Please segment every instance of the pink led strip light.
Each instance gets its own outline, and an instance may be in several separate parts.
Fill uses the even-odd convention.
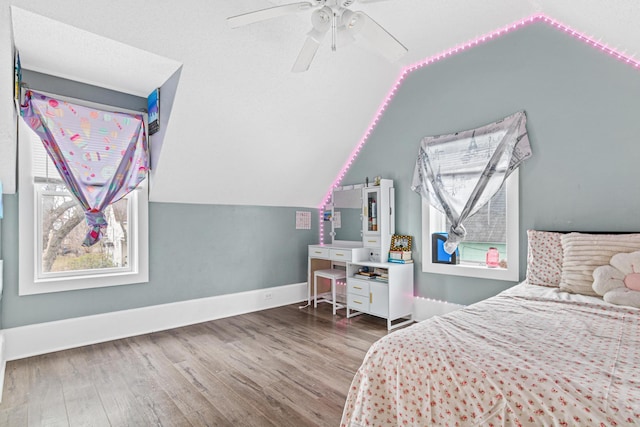
[[[571,28],[543,14],[537,14],[500,28],[470,41],[453,47],[445,51],[427,58],[420,62],[404,68],[400,76],[390,90],[382,104],[379,108],[367,130],[332,184],[319,207],[320,212],[319,221],[320,244],[324,244],[324,228],[323,211],[331,198],[332,190],[340,185],[344,177],[373,131],[382,115],[392,100],[401,84],[408,74],[421,68],[484,43],[535,22],[544,22],[566,33],[611,56],[640,70],[640,62],[615,49]]]

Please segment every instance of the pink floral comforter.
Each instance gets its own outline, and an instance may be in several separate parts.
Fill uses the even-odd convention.
[[[640,310],[621,306],[512,294],[508,292],[442,317],[435,317],[384,337],[371,347],[353,380],[345,406],[341,425],[350,427],[371,426],[474,426],[595,426],[640,425]]]

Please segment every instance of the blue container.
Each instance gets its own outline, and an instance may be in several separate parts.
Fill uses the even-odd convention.
[[[432,263],[453,264],[459,264],[459,252],[458,248],[453,254],[448,254],[444,249],[444,244],[448,237],[448,233],[444,232],[439,233],[432,233]]]

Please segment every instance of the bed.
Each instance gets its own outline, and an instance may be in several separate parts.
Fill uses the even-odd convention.
[[[551,426],[587,426],[640,425],[640,308],[607,302],[600,296],[566,291],[553,280],[543,285],[533,284],[533,260],[529,259],[527,276],[528,280],[493,297],[441,317],[435,317],[388,335],[373,344],[353,379],[345,404],[341,425],[346,427],[407,425],[414,426],[510,426],[514,425]],[[558,278],[559,283],[568,273],[573,255],[561,248]],[[585,270],[593,277],[594,267]],[[593,246],[601,246],[600,239]]]

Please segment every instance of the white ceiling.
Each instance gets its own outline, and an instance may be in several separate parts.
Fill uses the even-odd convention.
[[[365,11],[410,49],[398,63],[390,63],[360,42],[331,53],[327,41],[321,46],[308,72],[297,74],[289,72],[310,28],[309,13],[287,16],[236,29],[227,27],[226,17],[291,1],[243,0],[191,0],[178,3],[168,0],[149,2],[78,0],[1,0],[4,9],[14,4],[15,44],[19,47],[24,67],[144,96],[168,78],[178,67],[183,66],[169,124],[160,159],[154,174],[151,197],[153,201],[199,203],[316,207],[363,136],[375,114],[404,67],[533,14],[543,13],[630,55],[640,50],[640,3],[636,0],[399,0],[353,5],[352,9]],[[10,96],[10,91],[2,84],[0,96]],[[122,76],[113,70],[130,70]]]
[[[20,54],[22,68],[49,74],[146,98],[154,89],[161,86],[180,66],[179,62],[152,53],[93,33],[17,7],[11,7],[14,43]]]

